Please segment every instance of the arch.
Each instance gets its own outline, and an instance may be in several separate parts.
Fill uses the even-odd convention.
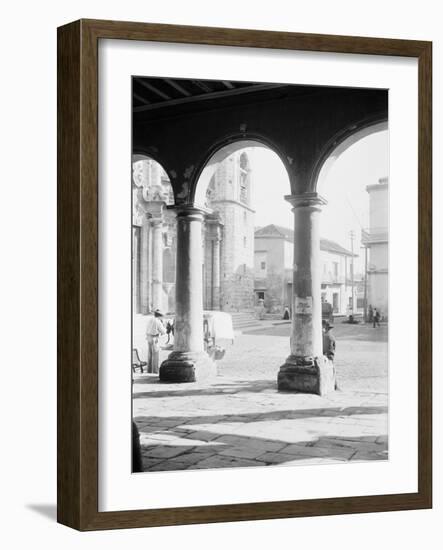
[[[206,194],[212,178],[223,161],[235,153],[248,148],[261,148],[268,149],[275,153],[280,159],[285,167],[290,182],[291,180],[291,175],[288,161],[284,156],[276,145],[271,143],[261,136],[248,136],[244,135],[229,138],[216,144],[211,148],[197,171],[191,197],[193,204],[200,207],[204,207],[206,202]]]
[[[317,192],[326,178],[329,171],[339,156],[356,143],[368,136],[384,131],[388,130],[388,119],[384,116],[380,116],[380,118],[360,121],[358,124],[354,124],[346,128],[333,136],[323,148],[316,163],[312,172],[309,190]]]

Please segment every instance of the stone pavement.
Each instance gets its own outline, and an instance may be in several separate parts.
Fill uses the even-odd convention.
[[[155,471],[252,466],[311,464],[373,460],[384,460],[388,459],[387,328],[373,330],[363,326],[336,326],[338,349],[336,365],[340,390],[324,397],[310,395],[278,392],[276,382],[278,369],[288,353],[289,325],[279,325],[240,335],[219,364],[219,376],[210,384],[161,384],[155,375],[135,374],[133,388],[133,415],[139,429],[145,471]]]

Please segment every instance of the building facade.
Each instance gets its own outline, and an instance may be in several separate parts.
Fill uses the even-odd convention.
[[[176,243],[175,214],[167,207],[174,204],[173,192],[167,175],[158,163],[150,159],[135,157],[133,161],[132,184],[133,191],[132,210],[132,281],[133,309],[135,313],[145,314],[157,308],[166,311],[173,311],[175,307],[175,279]]]
[[[366,187],[369,197],[369,229],[362,231],[362,244],[367,248],[367,267],[366,271],[367,285],[367,304],[380,311],[383,317],[387,318],[389,309],[388,293],[389,291],[389,280],[388,276],[389,266],[388,232],[389,214],[389,191],[388,178],[384,177],[379,179],[378,183]]]
[[[252,311],[254,304],[254,211],[251,206],[251,171],[247,150],[230,155],[219,167],[210,181],[206,195],[206,212],[202,226],[202,253],[203,307],[208,310],[220,310],[232,312]],[[167,207],[175,204],[172,189],[168,176],[158,163],[151,159],[135,157],[133,161],[133,243],[132,260],[133,308],[136,313],[146,314],[157,308],[171,313],[175,311],[176,255],[177,243],[177,225],[174,211]]]
[[[270,313],[283,313],[285,308],[291,309],[293,286],[292,276],[294,251],[294,234],[293,230],[273,224],[255,230],[255,249],[254,253],[255,283],[254,287],[256,304],[262,299],[266,310]],[[321,273],[321,296],[322,302],[330,302],[334,315],[348,315],[352,306],[353,285],[351,279],[351,267],[352,253],[333,241],[321,238],[320,243]],[[354,285],[354,300],[356,295],[356,285]]]

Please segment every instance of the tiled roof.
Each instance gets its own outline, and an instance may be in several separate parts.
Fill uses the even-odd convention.
[[[255,237],[282,237],[289,241],[293,242],[294,238],[294,231],[288,228],[273,224],[271,224],[260,228],[255,231]]]
[[[270,237],[283,238],[290,242],[294,242],[294,230],[274,224],[270,224],[255,231],[255,237]],[[321,250],[335,253],[346,256],[352,256],[352,253],[337,243],[328,239],[320,238],[320,246]],[[358,255],[354,254],[355,258]]]
[[[343,247],[337,243],[333,241],[327,239],[321,238],[320,241],[320,246],[321,250],[327,251],[339,254],[346,256],[352,256],[353,254],[348,250]],[[354,254],[354,258],[355,257],[359,256],[356,254]]]

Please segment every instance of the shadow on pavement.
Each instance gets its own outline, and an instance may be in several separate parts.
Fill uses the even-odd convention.
[[[298,461],[307,461],[313,464],[336,462],[388,460],[387,435],[381,435],[376,438],[369,436],[346,437],[338,436],[321,436],[311,441],[301,441],[293,444],[285,441],[238,435],[223,435],[206,430],[195,431],[191,428],[181,427],[179,433],[175,432],[176,436],[189,441],[189,445],[160,444],[142,446],[145,471],[164,471],[244,467],[255,467],[288,464],[293,465]],[[199,442],[200,446],[192,446],[192,441]]]
[[[228,415],[177,416],[165,416],[157,417],[139,416],[134,418],[141,433],[147,433],[157,431],[166,425],[167,427],[184,426],[184,427],[201,424],[231,423],[260,422],[278,420],[295,420],[300,419],[325,417],[334,418],[342,418],[354,415],[374,415],[385,414],[389,411],[387,406],[353,406],[349,407],[336,407],[309,409],[289,410],[282,410],[263,413],[248,413]]]
[[[158,390],[134,393],[133,399],[150,398],[177,397],[232,394],[243,392],[261,392],[267,390],[273,389],[277,392],[277,379],[261,379],[259,380],[248,380],[232,382],[219,382],[213,383],[209,386],[198,387],[191,389],[169,389],[164,391]],[[156,378],[139,378],[134,381],[135,384],[148,384],[164,385]],[[169,386],[165,385],[166,389]]]

